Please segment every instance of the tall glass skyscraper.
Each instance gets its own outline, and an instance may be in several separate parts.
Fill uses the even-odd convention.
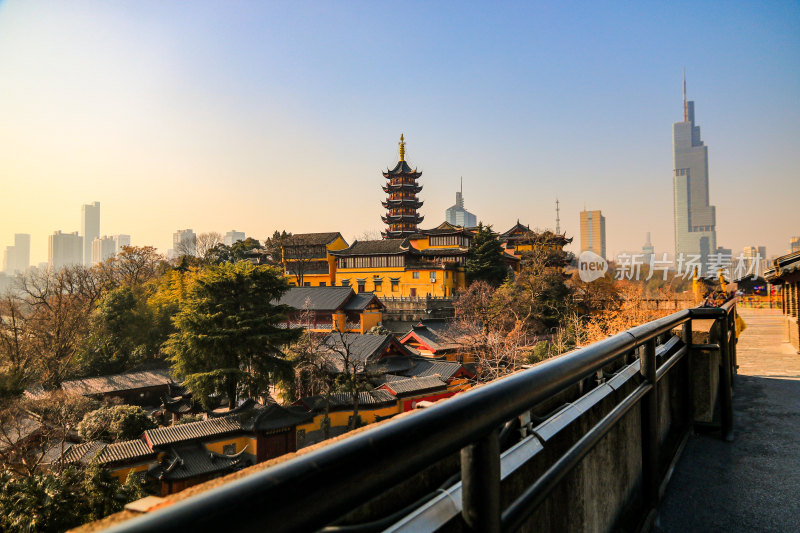
[[[477,220],[476,216],[464,208],[463,191],[463,179],[462,177],[461,186],[461,191],[456,192],[456,204],[447,209],[445,214],[445,218],[448,223],[454,225],[466,227],[473,227],[477,226]]]
[[[694,102],[686,100],[686,81],[684,75],[683,86],[683,121],[674,123],[673,128],[674,176],[674,197],[675,251],[677,256],[699,255],[703,266],[707,265],[709,254],[714,253],[716,249],[715,207],[709,204],[708,158],[708,149],[701,140],[700,127],[695,125]]]

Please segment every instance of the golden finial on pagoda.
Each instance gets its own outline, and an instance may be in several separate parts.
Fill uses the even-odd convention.
[[[403,134],[401,132],[401,135],[399,145],[399,159],[400,161],[404,161],[405,151],[405,143]]]

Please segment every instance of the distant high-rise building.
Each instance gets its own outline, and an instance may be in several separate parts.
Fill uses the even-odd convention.
[[[54,234],[49,236],[48,243],[48,264],[52,269],[59,270],[66,266],[77,265],[83,264],[83,238],[76,232],[66,234],[56,230]]]
[[[92,243],[92,265],[98,264],[117,255],[115,239],[104,235],[103,237],[94,239]]]
[[[446,210],[445,220],[450,224],[466,227],[473,227],[477,226],[477,220],[476,216],[468,211],[464,208],[463,191],[463,177],[461,183],[461,190],[456,193],[456,203]]]
[[[8,275],[13,275],[15,272],[17,261],[16,262],[15,246],[7,246],[3,252],[2,263],[2,272]]]
[[[239,241],[245,241],[245,232],[239,232],[235,230],[232,230],[225,233],[223,241],[226,246],[230,246]]]
[[[196,235],[192,229],[188,229],[184,230],[178,230],[173,235],[173,253],[175,257],[179,257],[183,255],[187,255],[192,256],[196,255],[196,242],[197,240]]]
[[[744,259],[747,270],[756,274],[761,274],[765,269],[767,261],[766,250],[766,246],[748,246],[743,249],[742,255]]]
[[[699,255],[704,266],[708,263],[708,255],[717,251],[716,234],[715,207],[709,204],[708,149],[701,140],[700,127],[695,125],[694,102],[686,100],[686,81],[684,75],[683,86],[683,121],[674,123],[673,132],[674,174],[673,178],[674,204],[675,255]]]
[[[15,234],[15,242],[14,247],[15,251],[16,271],[23,273],[27,270],[30,265],[30,242],[31,238],[30,234]]]
[[[649,264],[654,255],[654,247],[651,242],[651,233],[647,231],[646,236],[646,243],[642,246],[643,264]]]
[[[790,239],[790,253],[800,252],[800,236],[795,236]]]
[[[92,244],[94,240],[100,236],[100,202],[95,202],[92,204],[84,204],[82,207],[81,228],[81,232],[83,239],[83,264],[88,265],[92,264]]]
[[[605,219],[600,210],[589,211],[585,210],[580,213],[581,239],[581,252],[587,251],[591,251],[606,259],[606,242]]]
[[[131,245],[131,239],[130,235],[122,234],[114,235],[112,237],[114,244],[115,255],[121,253],[123,247]]]

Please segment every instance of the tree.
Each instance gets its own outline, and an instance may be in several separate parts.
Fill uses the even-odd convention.
[[[121,441],[139,438],[144,431],[156,428],[156,425],[148,415],[141,407],[129,405],[107,406],[87,413],[77,426],[78,434],[85,440],[92,440]]]
[[[495,287],[499,286],[507,276],[509,270],[503,262],[503,250],[499,240],[492,230],[491,226],[485,226],[479,223],[473,244],[468,253],[466,263],[466,272],[468,284],[477,281],[484,281]]]
[[[329,372],[337,373],[333,384],[337,391],[350,394],[353,409],[353,413],[348,425],[349,430],[355,429],[359,423],[359,400],[360,392],[368,391],[372,388],[368,382],[367,363],[366,359],[359,356],[355,345],[361,336],[357,334],[341,332],[337,330],[326,337],[319,348],[322,362]],[[326,399],[326,418],[328,417],[329,401],[329,395]]]
[[[205,256],[206,263],[213,264],[220,264],[226,262],[234,263],[239,261],[248,260],[252,251],[261,249],[261,243],[257,240],[252,238],[248,238],[243,241],[238,241],[229,246],[222,243],[218,244],[207,252]]]
[[[24,398],[8,402],[0,412],[0,463],[6,469],[12,470],[18,475],[33,475],[40,467],[48,450],[55,446],[59,446],[62,455],[68,438],[73,433],[80,421],[86,413],[97,407],[97,402],[79,395],[69,394],[62,391],[56,391],[35,399]]]
[[[197,275],[174,320],[176,331],[170,335],[165,347],[176,374],[185,378],[185,384],[205,406],[211,393],[218,392],[227,394],[229,407],[234,408],[241,392],[251,397],[268,392],[271,374],[292,371],[281,351],[284,345],[298,338],[300,331],[281,327],[289,308],[274,303],[288,288],[288,284],[279,271],[271,267],[251,265],[248,261],[207,267]]]
[[[31,375],[50,389],[55,388],[73,370],[76,356],[80,353],[87,338],[92,309],[102,293],[91,271],[81,266],[73,266],[57,272],[50,270],[35,270],[20,278],[18,311],[22,313],[19,318],[24,324],[25,335],[23,348],[28,355],[24,358],[35,366]]]
[[[219,244],[223,244],[223,238],[221,234],[217,232],[200,233],[196,238],[195,253],[197,257],[205,259],[210,251]]]
[[[88,344],[80,359],[82,371],[88,375],[95,375],[119,373],[148,360],[157,359],[161,344],[166,338],[164,327],[160,328],[156,321],[154,310],[128,286],[124,285],[108,291],[98,303],[91,317],[91,331]]]
[[[122,250],[118,255],[107,260],[96,267],[105,284],[106,290],[120,286],[126,286],[135,290],[140,289],[147,283],[156,279],[163,271],[165,267],[164,257],[157,252],[156,248],[149,246],[138,247],[132,246],[124,246]]]
[[[292,234],[289,232],[275,230],[272,236],[266,239],[265,238],[264,247],[266,251],[267,260],[269,264],[283,268],[282,257],[282,249],[287,240],[291,238]]]
[[[11,533],[24,532],[60,532],[101,518],[109,514],[121,511],[126,503],[142,498],[147,494],[131,475],[123,486],[105,470],[97,466],[84,467],[68,466],[59,474],[38,472],[31,476],[19,477],[8,471],[0,472],[0,530]]]

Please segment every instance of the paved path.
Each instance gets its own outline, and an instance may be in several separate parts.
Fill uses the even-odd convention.
[[[654,530],[666,533],[701,532],[800,532],[800,357],[789,343],[783,341],[784,319],[777,310],[744,310],[739,311],[747,324],[737,346],[739,372],[735,379],[734,416],[735,442],[724,443],[715,435],[692,436],[689,440],[662,502]]]

